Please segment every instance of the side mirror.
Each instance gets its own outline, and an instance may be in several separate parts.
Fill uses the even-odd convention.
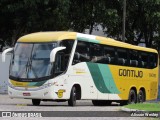
[[[55,57],[57,52],[60,51],[64,49],[66,49],[66,47],[57,47],[53,49],[50,54],[50,61],[51,63],[55,62]]]
[[[5,50],[2,52],[2,62],[5,62],[6,56],[7,53],[14,50],[12,49],[14,48],[9,48]]]

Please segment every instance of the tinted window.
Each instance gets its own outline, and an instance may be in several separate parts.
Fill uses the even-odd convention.
[[[130,50],[130,56],[129,54],[130,60],[129,62],[130,66],[134,67],[138,67],[138,58],[139,60],[138,51],[136,50]]]
[[[90,60],[90,56],[89,51],[90,53],[89,48],[89,43],[88,42],[78,41],[75,53],[73,60],[73,64],[75,64],[81,62],[89,62]]]
[[[115,62],[115,51],[114,47],[106,46],[104,46],[104,54],[106,57],[106,63],[109,64],[114,64]]]
[[[153,53],[149,53],[149,61],[150,65],[149,63],[149,68],[155,68],[157,65],[157,57],[158,55]]]
[[[58,60],[57,64],[61,67],[59,67],[61,71],[62,71],[66,70],[69,60],[70,56],[74,41],[72,40],[64,40],[60,42],[60,46],[63,46],[67,48],[63,50],[58,52],[57,57],[57,62]],[[62,62],[61,63],[61,64],[58,63]]]
[[[100,63],[104,63],[105,62],[104,58],[105,58],[103,51],[103,46],[99,44],[92,44],[91,42],[90,46],[91,60],[91,62]]]
[[[77,46],[74,57],[73,64],[75,64],[81,62],[92,62],[96,63],[109,64],[125,66],[132,67],[147,68],[151,69],[156,67],[157,65],[157,54],[153,53],[146,52],[137,50],[130,49],[117,47],[105,45],[98,44],[86,42],[80,41],[78,41]]]
[[[148,53],[146,52],[140,52],[139,57],[139,67],[146,68],[148,67]]]
[[[118,65],[123,65],[123,66],[128,64],[127,59],[127,50],[125,49],[119,48],[117,49],[118,57],[117,61]]]

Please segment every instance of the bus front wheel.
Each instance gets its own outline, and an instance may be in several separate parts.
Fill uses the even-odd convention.
[[[41,100],[39,99],[32,99],[32,103],[35,107],[36,106],[40,105]]]
[[[77,87],[73,86],[71,91],[70,98],[68,101],[68,105],[71,106],[75,106],[76,104],[76,88]]]
[[[129,104],[133,104],[137,102],[137,98],[135,90],[131,89],[129,93],[128,105]]]

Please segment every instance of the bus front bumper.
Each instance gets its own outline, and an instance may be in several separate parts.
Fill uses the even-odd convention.
[[[32,99],[48,99],[52,100],[63,99],[67,99],[63,97],[65,97],[65,95],[61,94],[58,93],[58,90],[54,89],[54,87],[52,86],[47,88],[36,90],[19,90],[9,87],[8,88],[8,94],[10,98],[17,98]],[[59,95],[63,95],[64,96],[59,96]]]

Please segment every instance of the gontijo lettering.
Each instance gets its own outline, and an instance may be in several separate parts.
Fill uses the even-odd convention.
[[[133,77],[139,78],[137,77],[142,78],[143,76],[143,71],[137,70],[138,71],[134,70],[124,69],[119,69],[119,76]]]

